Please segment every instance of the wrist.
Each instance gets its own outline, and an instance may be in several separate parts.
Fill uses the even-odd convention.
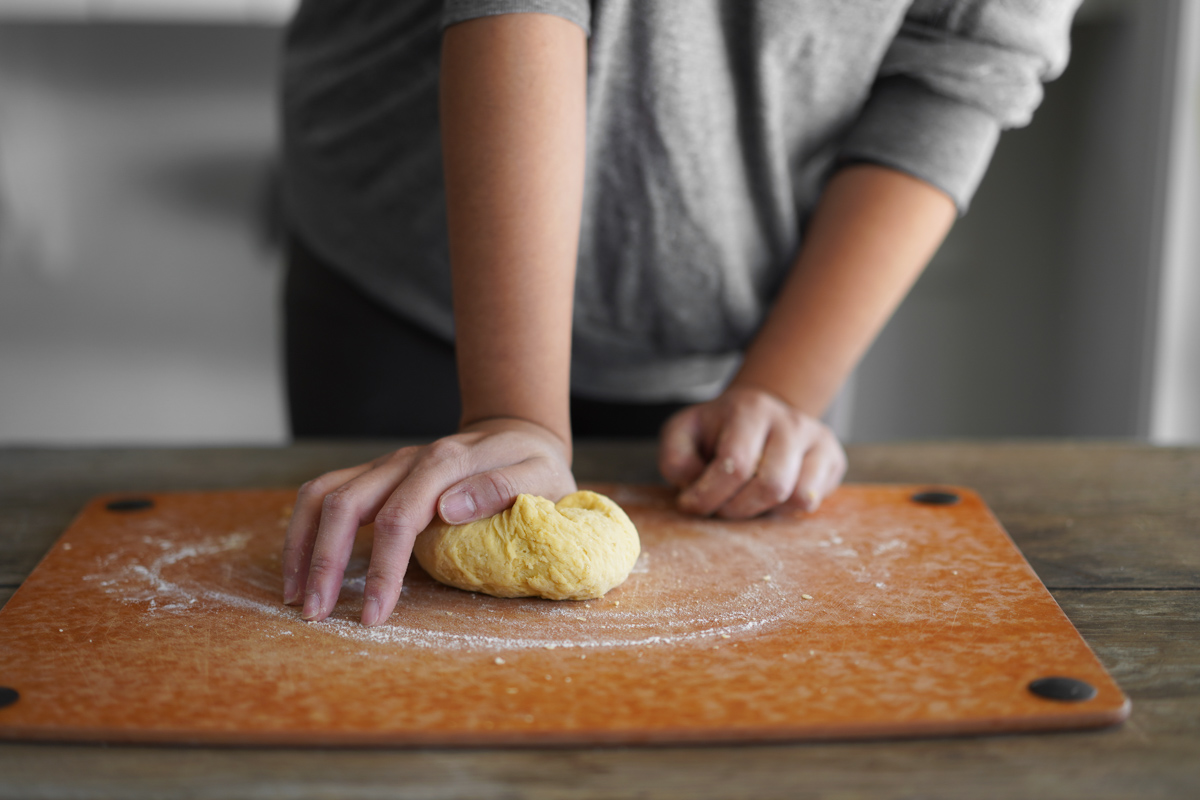
[[[462,401],[460,428],[486,423],[519,422],[550,433],[565,446],[565,450],[569,455],[572,436],[570,421],[569,353],[550,359],[545,358],[547,348],[525,347],[521,352],[533,355],[520,357],[508,353],[505,360],[462,357],[459,362],[459,377]]]

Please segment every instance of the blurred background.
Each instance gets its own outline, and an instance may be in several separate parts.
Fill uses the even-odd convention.
[[[278,217],[273,192],[276,69],[283,25],[295,0],[0,0],[0,444],[278,444],[288,440],[280,358]],[[974,204],[857,372],[833,411],[834,424],[849,441],[960,437],[1088,436],[1141,438],[1160,443],[1200,443],[1200,94],[1200,0],[1086,0],[1073,30],[1073,60],[1028,129],[1007,133]]]

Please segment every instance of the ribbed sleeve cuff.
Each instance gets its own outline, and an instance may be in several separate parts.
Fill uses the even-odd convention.
[[[447,0],[443,6],[442,23],[443,28],[467,20],[487,16],[516,13],[541,13],[559,16],[578,25],[590,37],[590,3],[585,0]]]
[[[876,163],[910,174],[939,188],[950,196],[961,214],[965,213],[990,161],[1000,134],[999,122],[986,112],[935,93],[918,82],[906,77],[888,77],[877,82],[868,101],[839,153],[839,161]]]

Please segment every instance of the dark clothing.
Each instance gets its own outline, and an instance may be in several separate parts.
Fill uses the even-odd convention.
[[[300,437],[360,437],[435,438],[456,432],[461,410],[453,346],[396,315],[363,293],[294,237],[289,244],[285,296],[285,336],[287,389],[293,435]],[[683,407],[677,403],[645,404],[611,403],[571,397],[571,417],[575,438],[637,436],[654,436],[668,416]]]

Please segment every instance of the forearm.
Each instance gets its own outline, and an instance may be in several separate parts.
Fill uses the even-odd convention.
[[[476,19],[449,28],[444,36],[441,73],[441,117],[458,362],[464,425],[495,417],[517,417],[544,425],[569,444],[569,375],[572,302],[582,200],[585,135],[586,41],[580,28],[560,18],[536,14],[513,14]]]
[[[843,169],[831,179],[810,224],[802,249],[761,331],[751,345],[733,384],[763,388],[807,414],[819,417],[938,248],[956,217],[954,205],[943,192],[911,176],[879,166],[857,165]]]

